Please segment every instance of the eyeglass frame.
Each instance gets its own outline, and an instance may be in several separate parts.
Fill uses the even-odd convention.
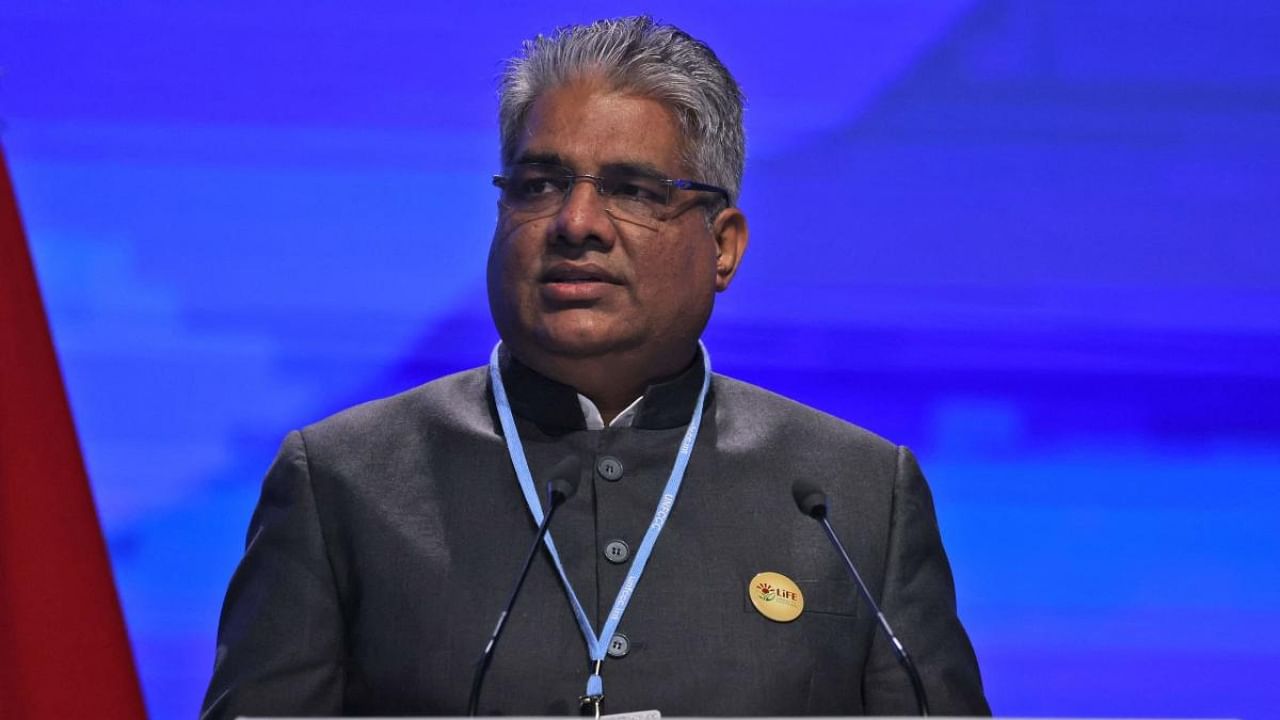
[[[563,192],[559,203],[551,213],[557,212],[563,207],[573,190],[580,181],[589,181],[594,185],[598,196],[607,201],[612,196],[607,194],[603,185],[609,178],[583,173],[577,173],[571,168],[554,163],[538,162],[516,163],[517,166],[536,166],[561,170],[565,172],[557,178],[567,180],[568,184]],[[733,207],[729,192],[724,188],[706,183],[680,178],[667,178],[635,171],[628,173],[662,185],[667,188],[667,197],[661,206],[666,207],[672,202],[672,189],[717,193],[724,199],[725,209]],[[500,189],[505,197],[508,183],[512,180],[510,175],[496,174],[492,176],[492,184]],[[666,222],[690,208],[684,208],[667,216],[656,216],[649,218],[659,222]],[[500,197],[499,204],[512,211],[519,212],[521,210],[506,203]]]

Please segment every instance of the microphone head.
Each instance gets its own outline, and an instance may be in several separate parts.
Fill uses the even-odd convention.
[[[809,481],[802,479],[793,483],[792,494],[797,506],[802,513],[815,519],[821,519],[827,515],[827,502],[825,494],[821,489]]]
[[[579,457],[570,455],[563,458],[553,467],[549,474],[551,479],[547,482],[549,498],[551,505],[559,505],[574,495],[578,487],[581,471],[581,462]]]

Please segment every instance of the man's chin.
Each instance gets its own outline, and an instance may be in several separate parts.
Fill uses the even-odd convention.
[[[566,358],[582,358],[597,357],[616,353],[636,347],[641,343],[635,342],[626,342],[616,338],[586,337],[575,337],[565,338],[553,336],[542,338],[536,343],[542,351],[548,354]]]
[[[619,332],[619,328],[604,328],[593,325],[588,327],[577,326],[565,328],[559,327],[544,327],[534,334],[534,344],[544,353],[567,358],[585,358],[613,354],[635,348],[643,344],[643,339],[632,332]]]

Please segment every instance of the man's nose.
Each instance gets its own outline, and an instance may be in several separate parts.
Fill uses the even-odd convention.
[[[580,177],[575,179],[557,216],[556,229],[558,238],[564,241],[579,244],[593,240],[609,242],[612,236],[612,221],[605,207],[605,198],[599,193],[597,182],[590,178]]]

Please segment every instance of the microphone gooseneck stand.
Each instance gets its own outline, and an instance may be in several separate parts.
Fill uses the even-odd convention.
[[[553,469],[551,475],[553,479],[548,482],[548,509],[525,558],[524,563],[516,584],[477,663],[468,704],[468,717],[477,717],[479,700],[484,680],[493,657],[496,646],[540,546],[548,531],[552,519],[558,507],[576,492],[579,475],[580,462],[575,456],[561,460]]]
[[[847,552],[835,533],[833,528],[827,517],[828,511],[825,493],[818,488],[800,480],[793,487],[793,496],[799,509],[806,515],[819,521],[831,542],[838,552],[865,601],[874,612],[880,626],[890,642],[898,662],[908,675],[921,717],[930,716],[924,687],[916,667],[905,648],[891,628],[885,616],[872,596]]]

